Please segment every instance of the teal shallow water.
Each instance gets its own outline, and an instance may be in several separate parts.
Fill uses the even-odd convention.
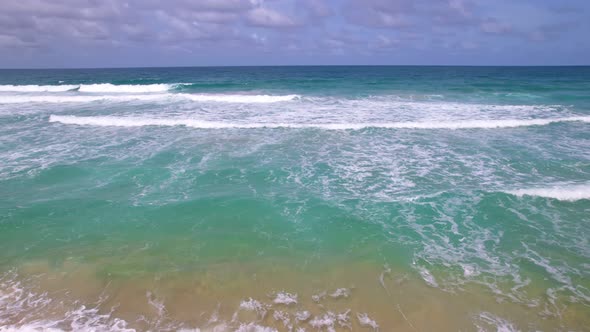
[[[310,308],[304,299],[313,290],[355,284],[349,310],[353,329],[372,328],[361,314],[373,315],[383,330],[411,328],[405,313],[416,321],[430,315],[447,329],[584,330],[590,315],[590,233],[590,69],[586,67],[539,68],[447,67],[267,67],[88,70],[1,71],[0,82],[0,270],[4,273],[0,297],[0,326],[23,329],[35,325],[65,329],[112,329],[118,319],[137,330],[204,326],[203,322],[174,307],[194,308],[195,317],[221,303],[220,319],[226,330],[289,329],[275,307],[265,319],[233,319],[229,303],[266,296],[271,291],[298,291],[300,309]],[[109,298],[96,308],[105,317],[77,328],[52,306],[24,305],[22,289],[46,300],[59,296],[37,278],[71,283],[71,306],[96,304],[96,295],[75,283],[94,285]],[[423,300],[423,308],[436,308],[439,300],[457,304],[457,310],[409,308],[412,300],[399,300],[394,308],[399,317],[391,319],[386,306],[395,280],[409,280],[405,296]],[[349,328],[333,316],[332,325],[313,325],[329,314],[320,310],[294,326],[296,312],[289,312],[292,326],[320,330]],[[152,312],[147,322],[137,323],[141,306],[162,303],[170,320],[163,326],[162,311]],[[162,289],[171,282],[176,292],[197,292],[187,303]],[[123,296],[104,285],[116,284],[140,294],[140,300]],[[203,282],[199,292],[189,284],[195,280]],[[163,303],[151,298],[159,290]],[[128,309],[111,312],[114,306]]]

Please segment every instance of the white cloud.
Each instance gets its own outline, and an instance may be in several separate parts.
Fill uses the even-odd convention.
[[[294,27],[298,25],[296,21],[289,17],[277,11],[263,7],[259,7],[249,11],[247,15],[247,21],[249,25],[260,27],[277,28],[285,28]]]
[[[435,50],[451,45],[449,49],[460,50],[483,49],[482,41],[488,41],[495,47],[509,47],[516,38],[535,46],[537,41],[574,44],[587,34],[589,25],[584,22],[584,10],[557,11],[529,0],[516,3],[507,0],[491,3],[475,0],[195,0],[170,0],[164,3],[159,0],[0,0],[0,60],[8,58],[7,53],[18,59],[20,54],[31,54],[41,57],[67,50],[72,58],[76,57],[75,50],[116,55],[113,44],[132,53],[157,52],[161,49],[197,51],[206,49],[211,54],[232,54],[226,50],[253,45],[252,55],[263,51],[289,55],[298,52],[312,56],[334,50],[352,56],[366,52],[393,54],[393,50],[403,49],[409,52],[416,49]],[[489,38],[488,34],[495,34],[496,38]]]
[[[37,43],[24,41],[19,38],[15,36],[7,35],[0,35],[0,48],[33,48],[39,46],[36,44]]]

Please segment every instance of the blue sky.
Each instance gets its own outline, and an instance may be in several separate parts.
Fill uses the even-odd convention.
[[[0,0],[0,68],[168,66],[351,64],[511,65],[569,65],[590,64],[590,0],[414,0],[126,0]]]

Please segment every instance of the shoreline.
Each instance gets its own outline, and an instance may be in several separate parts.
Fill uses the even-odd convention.
[[[223,264],[212,266],[203,273],[175,273],[137,277],[117,277],[101,276],[96,273],[96,266],[68,263],[58,269],[43,263],[23,265],[18,272],[3,272],[0,284],[0,307],[5,311],[0,324],[17,330],[45,323],[49,327],[67,330],[77,324],[89,324],[84,328],[112,329],[118,326],[139,331],[195,329],[203,331],[236,331],[243,327],[248,331],[287,331],[299,329],[326,331],[365,330],[426,331],[430,330],[445,331],[470,330],[478,328],[494,330],[504,324],[514,330],[553,330],[563,328],[582,329],[590,323],[590,318],[584,316],[584,306],[571,305],[560,312],[561,317],[552,317],[542,312],[549,303],[541,303],[536,308],[507,301],[501,303],[487,290],[476,285],[468,285],[461,291],[451,292],[430,286],[422,280],[404,271],[394,270],[369,263],[343,264],[302,271],[290,264],[263,266],[255,264]],[[15,310],[12,316],[8,308]]]

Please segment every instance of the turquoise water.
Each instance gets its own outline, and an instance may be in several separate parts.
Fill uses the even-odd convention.
[[[2,329],[53,328],[64,330],[172,330],[182,328],[252,331],[356,329],[407,330],[531,330],[585,330],[590,322],[590,67],[232,67],[224,68],[102,69],[82,70],[0,70],[0,324]],[[310,295],[338,287],[352,291],[349,302],[338,302],[332,311],[316,305]],[[268,302],[263,317],[234,317],[252,309],[247,299]],[[342,322],[330,312],[351,310]],[[297,310],[311,312],[308,319],[296,320]],[[278,299],[297,294],[297,305]],[[456,312],[446,306],[435,307],[439,301],[457,306]],[[188,301],[178,294],[196,292]],[[392,289],[406,292],[397,298]]]

